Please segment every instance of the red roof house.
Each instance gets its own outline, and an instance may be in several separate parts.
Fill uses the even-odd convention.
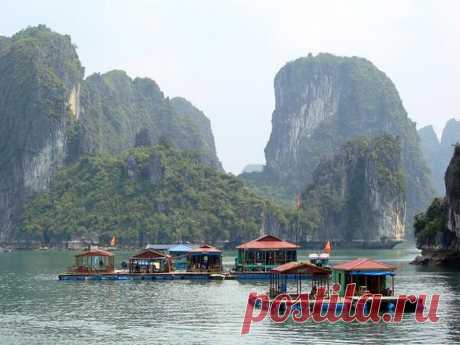
[[[339,264],[332,267],[332,279],[334,283],[340,283],[340,296],[344,296],[346,286],[351,283],[356,284],[357,294],[360,295],[364,293],[381,294],[385,296],[394,296],[394,271],[396,267],[391,265],[365,258],[361,258]],[[391,286],[389,281],[387,281],[387,277],[391,277]]]
[[[114,271],[114,255],[110,252],[100,249],[92,249],[81,253],[75,256],[75,266],[71,270],[78,273],[110,273]]]
[[[236,247],[238,249],[297,249],[301,247],[288,241],[285,241],[277,237],[272,235],[267,234],[248,242],[242,244]]]
[[[339,264],[332,267],[334,270],[347,271],[392,271],[396,269],[396,267],[380,262],[368,259],[369,258],[360,258],[354,260]]]
[[[297,260],[297,250],[299,246],[293,243],[281,239],[272,235],[266,234],[258,238],[235,247],[238,249],[238,256],[235,261],[235,271],[269,271],[280,265]]]

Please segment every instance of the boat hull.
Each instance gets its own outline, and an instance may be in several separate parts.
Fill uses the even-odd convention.
[[[395,308],[398,302],[398,297],[392,296],[385,296],[381,297],[379,313],[388,313],[392,314],[395,312]],[[417,310],[417,303],[411,303],[410,301],[406,301],[404,305],[404,313],[415,313]],[[270,302],[270,306],[275,303],[278,305],[280,312],[284,312],[286,309],[286,301],[282,300],[282,301],[271,299]],[[345,302],[342,297],[336,304],[336,313],[342,312]],[[326,313],[329,307],[329,300],[325,299],[321,305],[321,312],[322,314]],[[353,314],[360,297],[355,296],[351,302],[351,310]],[[295,303],[291,305],[291,310],[300,310],[301,306],[299,302],[295,302]],[[249,303],[253,303],[256,308],[260,308],[260,299],[256,299],[254,300],[250,300]],[[313,312],[316,301],[312,299],[309,303],[309,311]],[[371,307],[371,301],[367,301],[365,307],[365,314],[368,314]]]

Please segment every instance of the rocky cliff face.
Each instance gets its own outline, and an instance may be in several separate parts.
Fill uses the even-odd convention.
[[[454,154],[449,164],[445,174],[446,195],[447,223],[447,227],[450,231],[454,233],[456,238],[460,240],[460,146],[457,145],[454,150]],[[460,243],[457,244],[459,245],[458,249],[460,249]]]
[[[78,89],[83,77],[83,70],[69,37],[56,34],[41,26],[22,31],[10,38],[2,40],[0,52],[0,123],[0,242],[7,240],[11,235],[22,209],[24,200],[31,195],[44,189],[57,169],[64,164],[66,143],[68,139],[67,132],[76,116],[75,107],[71,107],[73,90]]]
[[[19,32],[10,38],[0,37],[0,243],[14,239],[14,231],[21,215],[25,201],[31,196],[46,189],[58,169],[77,160],[87,153],[116,153],[135,145],[136,138],[142,131],[153,144],[163,140],[178,148],[199,151],[202,162],[221,170],[210,128],[205,116],[190,104],[180,107],[185,101],[172,102],[165,97],[155,82],[146,78],[131,79],[123,71],[115,71],[102,75],[97,74],[84,79],[84,70],[69,36],[59,35],[42,25]]]
[[[170,103],[176,112],[186,124],[188,122],[189,131],[194,132],[196,142],[192,147],[199,147],[203,153],[203,159],[206,164],[213,166],[223,171],[223,169],[218,159],[215,144],[213,133],[211,128],[211,124],[209,120],[202,111],[195,107],[194,105],[184,98],[180,97],[176,97],[171,99]]]
[[[432,126],[428,126],[421,128],[418,132],[421,142],[421,148],[424,156],[432,173],[433,184],[437,195],[441,196],[445,194],[444,173],[448,165],[451,158],[452,146],[459,142],[460,142],[460,122],[454,119],[450,119],[446,124],[442,133],[441,140],[439,141],[434,131]]]
[[[444,147],[449,147],[449,156],[448,154],[449,160],[451,157],[451,151],[453,145],[457,144],[460,140],[460,121],[457,120],[453,118],[449,120],[448,120],[443,130],[440,144]]]
[[[456,264],[460,263],[460,147],[458,144],[455,149],[445,174],[445,182],[446,196],[443,198],[436,198],[424,213],[418,214],[415,218],[414,226],[417,243],[417,247],[422,250],[422,256],[417,258],[415,263]]]
[[[443,180],[443,176],[447,163],[443,168],[439,161],[440,160],[441,148],[440,143],[436,134],[432,126],[426,126],[418,130],[418,132],[420,139],[420,147],[426,162],[431,172],[432,179],[432,183],[434,187],[436,195],[440,196],[445,194],[445,190]]]
[[[259,172],[263,172],[264,168],[264,165],[262,164],[248,164],[243,168],[242,173],[248,173]]]
[[[275,77],[275,92],[276,104],[272,119],[272,133],[265,149],[266,167],[265,172],[259,175],[242,176],[262,190],[271,184],[277,190],[276,194],[283,193],[292,200],[295,192],[301,190],[312,181],[312,175],[321,160],[331,156],[346,142],[364,136],[371,138],[377,136],[388,134],[399,138],[401,146],[401,155],[406,188],[407,212],[407,219],[411,220],[415,212],[424,209],[431,199],[432,193],[429,171],[425,165],[419,147],[419,141],[415,125],[408,117],[395,87],[389,78],[369,61],[355,57],[349,58],[333,56],[327,53],[298,59],[285,65]]]
[[[361,241],[372,242],[403,240],[405,235],[406,204],[404,190],[404,181],[400,151],[399,140],[389,136],[382,136],[369,140],[365,138],[347,143],[331,158],[320,163],[313,173],[312,182],[302,194],[302,203],[307,218],[313,208],[318,211],[317,226],[309,240],[323,241],[330,240],[341,242]]]
[[[209,119],[189,102],[182,98],[168,99],[153,80],[146,78],[131,79],[125,72],[116,70],[103,74],[95,74],[87,78],[82,85],[79,106],[80,116],[73,146],[76,158],[89,152],[117,153],[134,146],[136,136],[141,130],[148,134],[151,143],[155,144],[161,140],[166,140],[172,145],[180,149],[200,151],[203,163],[210,165],[218,169],[223,170],[217,157],[214,140],[211,130]]]

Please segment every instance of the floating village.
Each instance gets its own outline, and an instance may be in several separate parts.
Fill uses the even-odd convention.
[[[308,262],[297,262],[298,245],[268,234],[236,247],[237,256],[231,270],[224,271],[222,263],[222,250],[206,244],[200,245],[181,244],[161,245],[149,245],[143,250],[122,263],[120,268],[115,268],[115,257],[112,252],[97,248],[92,248],[75,256],[75,265],[59,276],[59,280],[67,281],[128,280],[158,281],[163,280],[216,280],[265,281],[269,282],[268,291],[271,298],[283,293],[295,299],[302,293],[309,295],[312,304],[315,300],[316,291],[324,286],[328,299],[333,284],[340,283],[339,297],[343,299],[345,295],[345,285],[356,284],[354,299],[355,304],[364,294],[381,295],[383,311],[393,311],[397,301],[395,294],[395,266],[365,258],[360,258],[330,266],[331,242],[327,242],[321,253],[310,253]],[[416,305],[408,302],[405,307],[405,312],[414,312]]]

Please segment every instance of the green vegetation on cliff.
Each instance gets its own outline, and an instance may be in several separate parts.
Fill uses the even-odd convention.
[[[211,125],[210,120],[206,117],[204,113],[183,97],[176,97],[171,99],[170,103],[183,122],[187,123],[188,128],[190,128],[189,132],[193,131],[196,138],[193,140],[197,141],[190,146],[198,148],[204,153],[204,163],[221,168],[220,162],[218,161],[213,133],[211,129]],[[190,133],[185,133],[189,139],[192,137]]]
[[[294,200],[294,195],[312,182],[314,172],[322,160],[330,158],[347,142],[364,136],[370,138],[387,135],[399,138],[401,149],[402,169],[405,180],[405,191],[407,203],[407,219],[411,219],[415,213],[426,208],[433,196],[429,171],[424,162],[420,149],[415,123],[410,120],[404,108],[396,87],[387,76],[368,60],[356,57],[341,57],[323,53],[315,56],[311,55],[288,63],[275,76],[275,107],[272,117],[272,130],[270,138],[265,149],[266,167],[262,173],[243,174],[240,176],[262,194],[274,196],[280,195],[285,200]]]
[[[22,210],[23,202],[31,194],[38,190],[44,189],[56,169],[63,164],[65,153],[66,131],[72,124],[71,111],[67,102],[74,86],[81,82],[84,72],[69,36],[60,35],[42,25],[21,31],[10,38],[0,38],[0,242],[10,239]]]
[[[74,48],[68,36],[63,36],[53,32],[44,26],[39,26],[21,31],[9,39],[5,37],[0,43],[0,107],[0,117],[2,125],[0,127],[0,167],[11,166],[11,160],[20,160],[25,152],[39,151],[54,127],[61,126],[62,118],[68,114],[66,103],[73,85],[81,80],[84,72]]]
[[[47,189],[58,169],[76,162],[87,154],[116,154],[142,143],[157,143],[162,140],[177,148],[196,151],[204,164],[222,170],[216,152],[209,121],[206,116],[185,99],[168,99],[155,82],[147,78],[130,78],[124,71],[114,71],[103,74],[95,74],[84,79],[84,70],[77,54],[76,49],[69,36],[57,33],[42,25],[23,30],[11,37],[0,37],[0,243],[14,243],[17,238],[16,233],[18,222],[23,212],[25,202],[32,196]]]
[[[134,146],[136,137],[142,130],[146,133],[152,143],[158,143],[161,138],[166,138],[170,144],[180,149],[195,150],[200,152],[203,163],[222,169],[217,158],[214,141],[209,122],[205,115],[184,99],[170,101],[163,93],[153,80],[146,78],[138,78],[132,79],[123,71],[115,70],[104,74],[95,74],[85,79],[81,89],[81,110],[76,147],[81,155],[89,152],[112,153],[117,153]]]
[[[460,225],[459,221],[460,217],[460,145],[456,144],[452,157],[445,173],[445,182],[446,196],[442,198],[435,198],[425,212],[416,215],[414,221],[414,230],[417,246],[422,249],[437,250],[454,249],[460,252]]]
[[[422,248],[426,246],[436,246],[436,242],[438,235],[448,231],[447,226],[447,207],[444,198],[435,198],[426,211],[426,212],[417,214],[414,219],[414,230],[417,247]]]
[[[313,173],[313,181],[302,194],[302,211],[314,226],[314,239],[347,241],[356,240],[378,241],[385,239],[403,239],[404,233],[405,200],[404,195],[404,179],[401,162],[399,140],[389,136],[382,136],[373,139],[361,138],[347,143],[330,159],[322,161]]]
[[[277,229],[289,227],[288,216],[284,210],[253,194],[236,178],[202,165],[197,155],[191,152],[177,151],[165,143],[152,147],[142,147],[130,149],[118,155],[105,154],[86,157],[59,172],[47,192],[41,193],[28,203],[22,224],[23,236],[40,240],[46,243],[67,240],[73,237],[96,235],[104,242],[116,234],[122,244],[139,244],[178,241],[231,241],[238,242],[256,237],[263,223],[268,231],[272,226]]]

